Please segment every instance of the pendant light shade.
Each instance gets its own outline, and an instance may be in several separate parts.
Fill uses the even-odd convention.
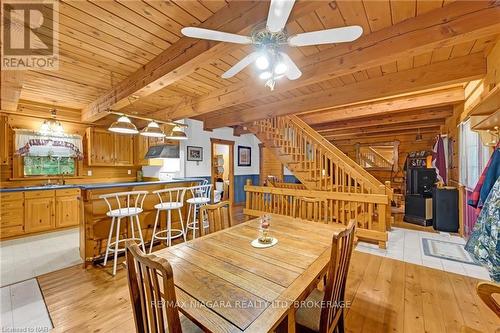
[[[186,140],[187,138],[186,134],[182,130],[179,126],[175,126],[172,130],[166,137],[167,139],[176,140]]]
[[[153,121],[151,121],[139,134],[148,137],[160,137],[158,138],[164,137],[166,136],[161,129],[157,123]]]
[[[109,131],[117,133],[128,134],[135,134],[139,133],[135,125],[131,122],[129,118],[125,116],[121,116],[116,122],[112,123],[110,127],[109,126]]]

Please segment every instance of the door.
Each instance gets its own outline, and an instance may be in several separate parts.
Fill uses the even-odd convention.
[[[133,136],[129,135],[114,134],[114,164],[121,166],[134,166],[134,155],[133,144],[134,146]]]
[[[79,201],[77,196],[64,196],[60,197],[56,197],[56,217],[55,224],[57,228],[63,227],[74,226],[79,225]]]
[[[221,177],[224,181],[223,189],[224,194],[219,200],[228,200],[234,205],[235,188],[234,183],[234,141],[211,138],[211,178],[213,186],[212,191],[212,200],[215,201],[216,191],[221,190],[216,188],[216,180]],[[217,159],[217,155],[221,154],[224,155],[224,168],[223,176],[219,173]],[[237,196],[241,198],[241,195]],[[218,149],[222,148],[222,150]]]
[[[103,166],[109,166],[114,164],[114,140],[113,133],[103,130],[88,128],[87,131],[88,158],[88,162],[89,166],[94,166],[98,165]]]
[[[54,228],[55,223],[54,201],[54,197],[29,198],[25,200],[25,232],[28,233],[49,230]]]

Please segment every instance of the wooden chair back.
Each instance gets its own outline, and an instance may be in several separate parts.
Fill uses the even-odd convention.
[[[136,327],[136,332],[141,333],[152,333],[161,332],[178,333],[182,332],[180,319],[176,299],[172,268],[166,259],[142,252],[137,244],[132,241],[126,241],[126,255],[127,273],[130,295]]]
[[[231,206],[229,201],[223,201],[216,204],[207,205],[200,207],[200,227],[202,224],[202,217],[206,216],[208,221],[208,228],[203,228],[205,227],[200,228],[202,236],[211,233],[219,231],[223,229],[231,227],[233,223],[232,217]]]
[[[355,221],[351,220],[345,230],[333,237],[332,244],[331,256],[328,268],[324,299],[325,305],[321,308],[320,323],[320,327],[319,332],[328,333],[333,332],[339,324],[343,326],[343,318],[344,312],[342,307],[345,297],[345,290],[348,271],[351,256],[354,242],[355,225]],[[343,327],[339,331],[343,331]]]
[[[324,216],[324,211],[326,208],[326,204],[325,200],[318,198],[296,197],[294,203],[295,205],[294,210],[296,218],[317,222],[321,221],[325,221]]]
[[[479,282],[476,288],[478,295],[485,304],[500,318],[500,306],[496,299],[492,296],[496,294],[500,294],[500,284],[492,282]]]

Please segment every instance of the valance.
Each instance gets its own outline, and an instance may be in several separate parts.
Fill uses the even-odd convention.
[[[83,154],[82,137],[79,135],[44,135],[37,132],[26,130],[15,130],[15,154],[23,156],[27,155],[34,156],[49,156],[72,157],[83,159]]]

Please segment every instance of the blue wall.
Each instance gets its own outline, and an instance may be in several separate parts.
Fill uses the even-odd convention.
[[[251,179],[253,185],[258,185],[259,183],[259,175],[257,174],[251,174],[247,175],[235,175],[234,178],[234,199],[235,203],[238,203],[245,202],[246,198],[244,188],[247,179]]]

